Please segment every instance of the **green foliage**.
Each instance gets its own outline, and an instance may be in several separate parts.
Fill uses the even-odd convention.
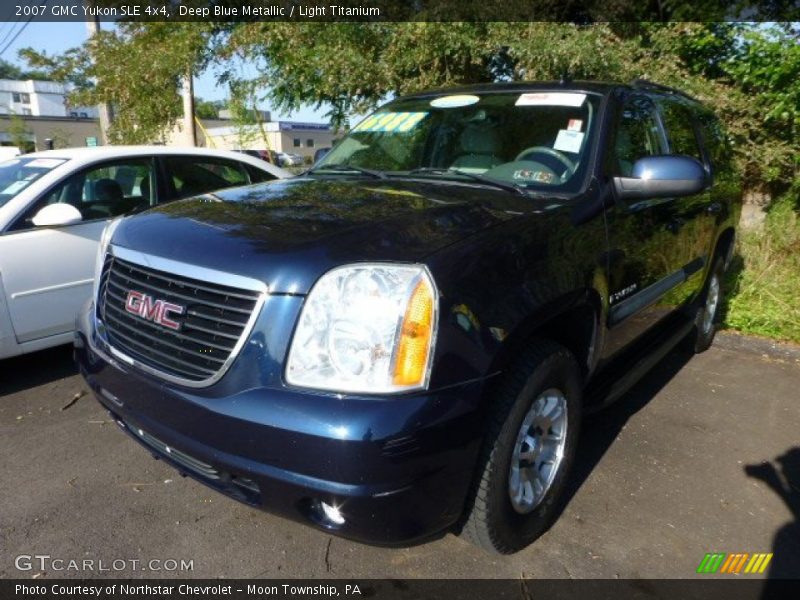
[[[36,80],[44,80],[48,79],[47,75],[44,71],[36,70],[28,70],[22,69],[12,64],[5,60],[0,59],[0,79],[21,80],[27,80],[31,79]]]
[[[31,132],[28,127],[24,119],[18,115],[12,112],[9,117],[9,123],[6,130],[9,136],[12,146],[18,147],[21,151],[26,152],[33,150],[33,145],[29,140]]]
[[[769,212],[763,229],[743,231],[739,240],[737,261],[727,283],[731,298],[728,302],[725,320],[726,326],[746,332],[800,343],[800,301],[797,294],[800,289],[800,221],[798,217],[796,204],[800,189],[796,189],[774,203]]]
[[[195,99],[195,117],[202,119],[217,119],[219,116],[219,111],[225,108],[225,103],[222,101],[206,101],[199,97]]]
[[[178,92],[181,79],[193,69],[202,68],[206,61],[214,28],[211,23],[119,23],[116,31],[101,31],[81,47],[69,50],[62,55],[55,57],[26,48],[19,53],[33,66],[45,70],[53,80],[73,83],[77,90],[69,97],[72,105],[93,105],[102,102],[110,103],[114,109],[114,121],[109,136],[113,143],[143,143],[161,141],[182,114],[182,108]]]

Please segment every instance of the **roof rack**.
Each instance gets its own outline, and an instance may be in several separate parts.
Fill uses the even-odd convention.
[[[639,78],[634,80],[629,84],[633,87],[654,90],[679,95],[691,100],[696,101],[698,100],[687,93],[675,88],[652,82],[646,79]]]

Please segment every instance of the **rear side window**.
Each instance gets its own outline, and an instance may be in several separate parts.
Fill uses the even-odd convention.
[[[678,155],[685,155],[696,159],[703,164],[703,160],[693,123],[693,118],[689,108],[671,99],[663,99],[659,102],[663,122],[668,140],[670,153]]]
[[[184,198],[234,186],[250,184],[248,172],[241,163],[235,161],[201,156],[168,156],[164,159],[173,198]]]
[[[731,158],[732,152],[729,140],[719,121],[714,115],[709,112],[702,112],[698,117],[699,122],[705,146],[711,163],[712,175],[717,175],[720,171],[731,170],[733,166]]]
[[[253,183],[258,183],[275,180],[276,178],[273,174],[249,165],[248,164],[247,168],[250,175],[250,181]]]

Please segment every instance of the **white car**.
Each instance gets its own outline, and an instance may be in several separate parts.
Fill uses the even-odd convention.
[[[103,230],[110,219],[166,202],[223,188],[289,177],[290,173],[267,162],[241,153],[193,148],[174,148],[158,146],[106,146],[46,151],[24,155],[0,163],[0,359],[70,342],[76,314],[83,302],[91,296],[97,248]]]
[[[299,166],[304,164],[304,160],[302,156],[295,154],[288,153],[282,152],[278,152],[278,161],[280,165],[285,166]]]

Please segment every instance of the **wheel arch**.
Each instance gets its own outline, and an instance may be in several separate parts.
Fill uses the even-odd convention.
[[[560,344],[572,353],[580,367],[584,383],[594,369],[602,342],[603,334],[601,323],[603,304],[599,293],[592,288],[568,295],[550,303],[522,319],[509,333],[492,361],[490,372],[495,373],[505,371],[522,350],[538,339],[546,339]]]
[[[732,261],[735,245],[735,230],[733,226],[729,226],[722,231],[717,238],[716,244],[713,257],[719,256],[723,258],[724,262],[724,269],[727,271]]]

